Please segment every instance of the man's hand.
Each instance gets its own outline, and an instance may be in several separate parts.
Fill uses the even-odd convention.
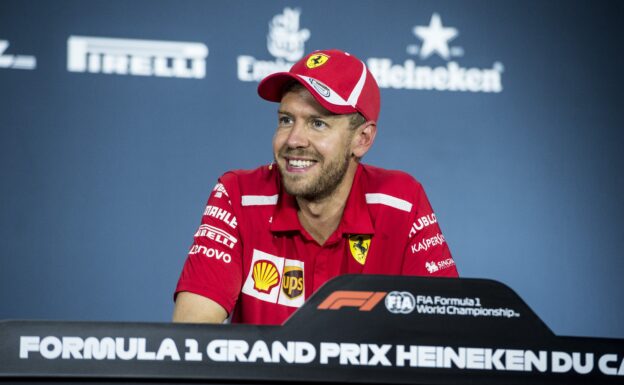
[[[222,323],[227,317],[227,313],[225,309],[215,301],[197,294],[189,292],[179,292],[176,299],[173,316],[173,322],[188,323]]]

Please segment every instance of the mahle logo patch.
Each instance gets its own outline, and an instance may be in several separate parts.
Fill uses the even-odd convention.
[[[349,238],[349,245],[351,253],[353,257],[356,261],[362,265],[365,263],[370,245],[371,241],[371,235],[351,235]]]
[[[306,66],[311,69],[319,67],[325,64],[330,58],[328,55],[321,53],[317,53],[319,54],[314,54],[310,56],[306,62]]]
[[[285,266],[282,281],[282,289],[284,293],[288,298],[292,299],[298,297],[303,293],[304,289],[304,285],[303,268],[296,266]]]

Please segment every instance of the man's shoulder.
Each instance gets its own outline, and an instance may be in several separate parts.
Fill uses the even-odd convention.
[[[279,173],[275,165],[264,165],[253,169],[243,169],[231,170],[224,173],[220,179],[224,183],[228,185],[235,185],[241,196],[245,195],[260,196],[271,196],[279,193]]]
[[[414,192],[418,192],[422,189],[422,185],[411,175],[406,172],[399,170],[391,170],[382,168],[375,166],[362,164],[362,175],[365,180],[365,189],[366,193],[383,193],[393,195],[399,195],[405,197],[413,196]]]

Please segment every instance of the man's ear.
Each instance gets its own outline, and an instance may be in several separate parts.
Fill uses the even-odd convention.
[[[377,132],[376,123],[373,121],[367,121],[361,125],[357,128],[352,140],[352,154],[358,158],[362,158],[368,151],[372,145],[374,141]]]

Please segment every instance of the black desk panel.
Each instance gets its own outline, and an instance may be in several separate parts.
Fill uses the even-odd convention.
[[[44,321],[0,321],[0,381],[6,383],[39,384],[59,383],[228,384],[311,383],[411,384],[598,384],[624,383],[624,340],[556,336],[510,288],[492,280],[350,275],[331,280],[316,293],[283,326],[165,324],[159,323],[64,322]]]

